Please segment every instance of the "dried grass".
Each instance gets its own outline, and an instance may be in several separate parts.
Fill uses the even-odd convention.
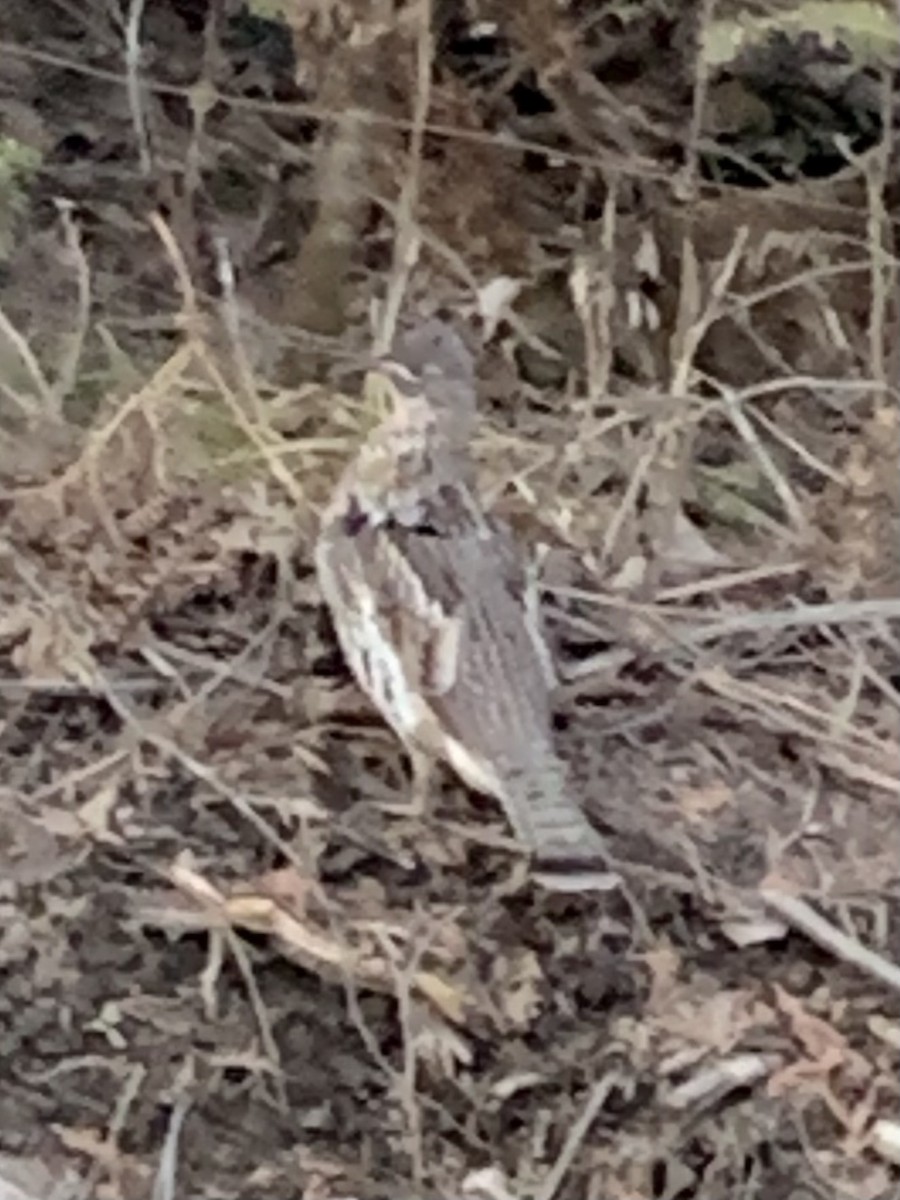
[[[4,306],[0,334],[24,370],[2,452],[0,753],[4,764],[0,959],[35,1010],[69,988],[72,1014],[51,1071],[88,1071],[88,1110],[66,1084],[55,1101],[36,1082],[51,1053],[10,1035],[14,1103],[50,1128],[26,1152],[67,1149],[105,1195],[190,1194],[384,1195],[407,1183],[418,1193],[514,1195],[641,1194],[759,1190],[773,1152],[796,1176],[859,1196],[887,1196],[893,1168],[878,1159],[873,1130],[900,1105],[890,1046],[872,1029],[896,1026],[896,876],[900,763],[897,410],[889,351],[897,262],[890,249],[888,139],[833,186],[710,195],[701,172],[709,78],[697,63],[681,173],[675,181],[652,149],[661,121],[626,121],[634,99],[598,115],[556,71],[592,44],[549,40],[560,13],[535,3],[522,14],[521,61],[542,64],[562,115],[552,162],[571,184],[559,216],[554,171],[536,177],[537,206],[555,218],[545,238],[505,190],[523,154],[549,155],[539,136],[489,132],[477,104],[463,120],[458,83],[434,74],[428,5],[395,32],[412,100],[350,115],[374,139],[363,191],[379,217],[349,258],[355,281],[341,342],[284,330],[285,310],[263,304],[232,238],[214,243],[219,300],[211,304],[183,211],[149,218],[145,245],[176,293],[139,314],[167,330],[135,356],[111,336],[98,249],[83,239],[78,210],[60,210],[61,272],[74,285],[73,334],[60,360],[46,363],[34,283]],[[358,387],[362,354],[387,340],[400,315],[443,305],[497,329],[482,359],[484,422],[476,447],[486,493],[541,555],[545,603],[566,675],[560,739],[592,811],[607,827],[628,887],[622,897],[549,899],[534,891],[495,811],[444,780],[434,815],[415,823],[387,820],[379,807],[403,789],[406,765],[337,663],[309,564],[319,505],[375,415]],[[124,89],[142,172],[153,166],[162,99],[185,101],[185,88],[153,82],[141,64],[141,5],[130,6],[125,73],[74,63],[95,84]],[[227,143],[244,122],[328,116],[313,103],[276,105],[217,92],[206,133]],[[496,165],[495,208],[444,164],[471,152]],[[560,355],[561,386],[540,387],[522,354],[574,343],[584,355]],[[500,287],[491,227],[530,248],[511,287]],[[517,310],[519,295],[560,287],[564,329]],[[104,345],[107,386],[92,413],[68,411]],[[91,961],[106,962],[105,998],[146,1017],[97,1016]],[[34,71],[71,63],[57,48],[10,47]],[[304,1091],[304,1071],[324,1052],[330,1087]],[[113,1061],[121,1094],[107,1105],[96,1079]],[[254,1117],[253,1132],[216,1124],[237,1105]],[[295,1019],[313,1032],[299,1051],[287,1026]],[[658,108],[653,77],[644,82],[648,113]],[[157,1137],[150,1118],[162,1103],[168,1119]],[[353,9],[333,5],[329,19],[353,22]]]

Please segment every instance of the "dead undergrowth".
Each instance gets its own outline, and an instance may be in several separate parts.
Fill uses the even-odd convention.
[[[754,5],[741,57],[721,57],[729,5],[456,4],[269,6],[152,0],[123,9],[51,1],[4,16],[0,89],[3,288],[0,321],[0,1013],[0,1197],[29,1197],[535,1197],[886,1197],[900,1188],[900,871],[900,476],[898,472],[896,41],[879,42],[891,6],[846,4],[847,25],[824,35],[822,5],[802,5],[809,33],[771,32],[773,6]],[[621,868],[621,885],[602,895],[547,896],[530,883],[496,807],[446,778],[425,821],[382,812],[407,786],[399,749],[356,694],[339,659],[310,567],[319,505],[374,414],[361,389],[360,357],[409,313],[447,307],[482,332],[480,461],[485,492],[539,553],[547,612],[563,672],[558,739]],[[852,30],[863,9],[875,32],[862,50]]]

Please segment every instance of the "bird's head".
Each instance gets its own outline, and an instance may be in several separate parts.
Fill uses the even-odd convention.
[[[432,419],[457,425],[461,433],[467,433],[474,418],[476,405],[474,355],[461,336],[448,322],[431,317],[397,336],[389,354],[377,359],[372,370],[377,384],[388,392],[391,408],[397,416],[414,415],[414,410],[427,410]]]

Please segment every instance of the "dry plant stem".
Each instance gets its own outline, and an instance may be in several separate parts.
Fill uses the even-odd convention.
[[[811,267],[796,275],[739,296],[731,297],[728,304],[724,306],[721,315],[728,317],[742,310],[746,311],[757,305],[765,303],[797,288],[808,286],[816,282],[838,278],[850,275],[866,273],[870,272],[870,263],[868,257],[858,262],[831,264]]]
[[[150,174],[152,163],[143,102],[142,88],[139,77],[140,55],[140,34],[145,4],[145,0],[131,0],[125,32],[125,58],[128,96],[138,149],[138,154],[141,173],[145,176]]]
[[[281,1068],[281,1058],[277,1042],[272,1032],[272,1026],[253,971],[248,954],[242,942],[232,928],[226,927],[224,932],[230,950],[237,964],[255,1015],[263,1047],[275,1069],[274,1074],[279,1109],[283,1115],[289,1111],[289,1106],[286,1085]]]
[[[30,793],[29,802],[33,805],[38,806],[59,792],[66,794],[73,792],[77,786],[106,771],[110,771],[131,756],[129,749],[120,749],[56,778],[42,787]]]
[[[61,406],[62,402],[75,388],[84,344],[89,331],[92,299],[90,269],[83,247],[80,231],[72,215],[73,205],[67,201],[56,201],[60,213],[66,247],[74,262],[76,272],[78,300],[76,325],[69,348],[59,368],[58,377],[54,390],[57,407]]]
[[[885,208],[885,197],[888,185],[894,120],[894,94],[892,73],[883,67],[881,81],[881,101],[882,137],[878,146],[862,157],[854,155],[844,146],[844,153],[859,166],[866,183],[868,205],[867,222],[871,299],[868,331],[870,368],[873,379],[884,386],[888,384],[886,323],[891,296],[896,294],[896,262],[888,252],[891,219]]]
[[[822,763],[854,781],[883,791],[900,801],[900,771],[895,757],[888,761],[886,769],[882,771],[859,761],[859,756],[855,753],[842,754],[833,746],[827,742],[822,746],[821,753]]]
[[[613,1089],[621,1081],[618,1072],[611,1072],[594,1085],[590,1092],[584,1108],[571,1128],[557,1159],[544,1182],[536,1194],[535,1200],[553,1200],[572,1164],[593,1123]]]
[[[597,308],[597,315],[595,323],[598,345],[596,354],[591,366],[591,394],[598,398],[608,391],[614,358],[614,344],[611,326],[611,319],[615,304],[615,259],[617,210],[620,180],[617,175],[609,180],[608,193],[604,203],[601,232],[601,244],[605,266]]]
[[[226,239],[217,236],[214,240],[219,281],[222,293],[222,316],[231,347],[239,384],[249,405],[250,413],[257,424],[268,432],[268,416],[262,404],[242,338],[240,314],[236,300],[234,271]]]
[[[843,379],[802,375],[792,375],[764,381],[733,391],[733,399],[740,404],[769,395],[797,389],[806,389],[818,394],[834,391],[865,395],[875,391],[879,392],[892,390],[887,387],[883,389],[873,380]]]
[[[214,81],[219,51],[219,31],[218,26],[221,11],[218,5],[213,4],[208,7],[204,24],[202,57],[198,73],[188,98],[188,105],[191,116],[191,134],[185,155],[184,200],[180,207],[182,215],[181,226],[187,237],[187,244],[192,247],[197,243],[196,217],[198,212],[197,199],[203,185],[203,157],[207,117],[215,105],[215,90]]]
[[[489,133],[438,123],[429,123],[424,130],[428,134],[456,142],[492,146],[498,150],[519,154],[528,152],[596,172],[598,162],[597,152],[580,153],[551,148],[537,140]],[[320,104],[298,102],[262,101],[216,91],[212,97],[212,103],[234,111],[266,116],[310,118],[323,121],[333,121],[337,114],[334,107]],[[11,41],[0,39],[0,53],[14,58],[62,68],[78,75],[122,87],[127,87],[127,76],[119,72],[86,65],[68,56],[24,47]],[[605,148],[602,161],[625,176],[654,179],[664,184],[672,184],[671,170],[641,164],[638,168],[626,155],[617,155]],[[392,117],[367,109],[350,109],[350,114],[364,126],[409,132],[410,120]],[[165,97],[175,97],[190,105],[190,87],[154,81],[140,83],[140,92]]]
[[[832,717],[832,729],[837,735],[849,732],[860,701],[863,682],[866,676],[865,665],[866,667],[865,652],[858,646],[852,649],[852,658],[848,672],[847,689],[843,699],[836,704]],[[836,640],[833,636],[829,638],[833,645]]]
[[[603,564],[610,561],[629,514],[633,511],[639,494],[654,461],[662,451],[667,441],[673,436],[682,423],[682,418],[678,417],[658,427],[649,446],[640,457],[633,470],[623,497],[607,526],[604,535],[600,558]]]
[[[787,514],[797,533],[803,537],[808,536],[808,523],[801,507],[782,472],[778,468],[759,438],[730,389],[719,384],[725,410],[736,430],[745,442],[781,501]]]
[[[117,1098],[115,1107],[106,1132],[105,1145],[109,1152],[109,1158],[118,1154],[120,1136],[125,1127],[130,1110],[139,1093],[147,1073],[147,1068],[142,1064],[135,1064],[130,1070],[123,1086]],[[96,1194],[96,1189],[107,1159],[99,1156],[94,1161],[84,1181],[80,1194],[82,1200],[88,1200]]]
[[[608,180],[601,230],[601,246],[602,266],[598,266],[592,253],[579,257],[570,278],[570,289],[584,334],[587,381],[587,401],[582,422],[582,433],[596,406],[608,392],[613,360],[613,342],[610,323],[615,301],[615,240],[618,193],[618,176],[613,176]]]
[[[200,338],[200,319],[195,290],[185,259],[167,224],[157,213],[150,217],[151,224],[162,242],[176,275],[185,311],[185,323],[189,332],[189,339],[182,351],[196,358],[203,366],[229,408],[238,426],[268,465],[271,473],[290,498],[299,505],[304,503],[302,488],[256,425],[251,421],[210,354],[205,342]],[[250,379],[249,396],[258,408],[259,398],[252,384],[252,374],[243,351],[238,328],[232,342],[236,355],[236,360],[245,380]],[[226,271],[230,269],[230,260],[225,255]]]
[[[207,656],[195,654],[174,645],[142,646],[140,652],[161,675],[170,678],[177,673],[168,662],[168,658],[204,672],[209,677],[202,686],[192,692],[179,677],[186,706],[180,711],[184,714],[207,700],[225,682],[238,683],[249,689],[261,691],[286,701],[291,695],[291,689],[261,675],[257,676],[243,667],[273,636],[288,610],[276,605],[267,625],[250,639],[239,653],[222,662]]]
[[[697,196],[700,167],[700,152],[709,81],[709,66],[703,48],[708,29],[713,19],[716,4],[716,0],[701,0],[696,16],[697,26],[695,39],[694,70],[691,117],[685,144],[685,161],[683,170],[677,181],[677,189],[683,199],[691,203]]]
[[[565,585],[544,585],[542,591],[550,595],[579,601],[594,605],[599,608],[646,617],[648,620],[681,617],[689,619],[702,615],[696,608],[689,605],[677,606],[670,604],[638,602],[610,593],[595,592],[587,589]],[[573,628],[581,628],[589,634],[596,634],[598,627],[592,622],[587,623],[573,614],[559,613],[557,618],[570,622]],[[739,583],[745,582],[740,577],[728,577]],[[693,588],[688,584],[687,596],[693,594]],[[719,590],[713,586],[712,590]]]
[[[692,230],[689,225],[682,240],[681,272],[675,333],[672,340],[671,393],[677,397],[687,395],[696,351],[714,316],[708,303],[705,320],[700,305],[698,259],[694,247]],[[697,14],[698,33],[694,58],[694,80],[691,118],[686,141],[684,167],[676,182],[677,193],[689,206],[697,199],[700,164],[700,144],[708,87],[708,66],[702,50],[703,38],[713,16],[714,0],[701,0]],[[748,233],[747,229],[738,229],[729,262],[733,258],[740,240],[740,250]]]
[[[445,263],[467,291],[477,293],[479,286],[479,280],[461,255],[431,230],[426,227],[419,226],[415,231],[421,245],[432,251],[436,257]],[[384,211],[397,226],[400,221],[400,207],[398,202],[373,192],[371,198],[378,207]],[[521,324],[510,309],[506,316],[514,330],[521,336]],[[424,129],[428,133],[428,125]]]
[[[717,694],[750,708],[769,719],[779,719],[806,736],[826,741],[827,745],[839,745],[858,753],[864,748],[890,757],[889,747],[882,739],[863,728],[849,730],[841,736],[832,729],[833,718],[831,712],[818,708],[780,690],[740,680],[732,676],[720,665],[698,673],[697,681]],[[894,780],[894,789],[900,788],[900,780]]]
[[[0,400],[8,399],[17,410],[27,419],[33,420],[39,413],[30,399],[24,396],[0,378]],[[0,436],[0,443],[11,443],[12,439],[4,431]]]
[[[685,328],[677,342],[677,357],[674,365],[671,391],[677,398],[688,394],[696,353],[711,325],[722,316],[727,290],[739,266],[750,231],[746,225],[736,230],[732,244],[711,285],[708,298],[701,308],[699,300],[698,264],[692,242],[686,242],[684,249],[686,277],[684,285],[685,297],[679,300],[680,318],[685,320]]]
[[[663,605],[689,597],[709,593],[724,592],[735,587],[742,587],[761,580],[775,578],[798,573],[806,569],[806,564],[799,560],[778,565],[750,568],[746,570],[726,573],[709,578],[690,582],[657,592],[656,597],[656,605]]]
[[[596,173],[599,160],[605,168],[616,171],[621,177],[651,180],[678,189],[684,176],[674,176],[668,167],[657,167],[643,159],[636,163],[633,157],[604,148],[601,157],[595,149],[586,154],[549,146],[537,140],[434,122],[428,122],[425,134],[452,142],[493,147],[498,153],[531,154]],[[211,103],[234,111],[266,116],[310,118],[325,121],[334,120],[336,113],[333,107],[313,103],[266,101],[216,91],[211,97]],[[123,73],[87,65],[68,56],[22,46],[12,41],[0,39],[0,52],[13,58],[62,68],[77,75],[126,88],[128,79]],[[374,111],[353,109],[353,115],[367,126],[409,132],[410,121]],[[786,207],[799,206],[808,217],[819,211],[830,212],[842,207],[831,202],[818,202],[806,195],[795,198],[785,191],[778,199]],[[175,97],[190,105],[191,86],[144,81],[140,91],[157,96]],[[859,263],[831,265],[813,269],[807,274],[824,278],[869,270],[869,258]],[[797,285],[797,279],[773,285],[781,292]],[[742,306],[747,297],[735,302],[735,307]],[[753,302],[761,296],[756,292]]]
[[[54,5],[69,16],[79,26],[89,31],[96,42],[112,55],[121,54],[121,40],[113,31],[113,21],[121,15],[118,10],[113,19],[101,10],[92,12],[78,0],[54,0]],[[116,21],[117,26],[122,23]]]
[[[185,1118],[190,1108],[190,1100],[184,1095],[179,1095],[172,1108],[153,1186],[152,1200],[177,1200],[178,1193],[176,1184],[179,1143]]]
[[[412,1181],[417,1190],[421,1191],[424,1178],[424,1150],[422,1114],[417,1092],[418,1067],[412,998],[412,985],[427,945],[424,938],[414,943],[411,960],[403,966],[398,963],[396,949],[381,931],[376,930],[376,936],[393,976],[398,1007],[398,1016],[403,1038],[403,1070],[392,1074],[394,1084],[398,1089],[406,1118]]]
[[[900,696],[887,678],[873,667],[866,657],[863,670],[865,678],[878,690],[886,702],[900,713]]]
[[[900,964],[893,963],[863,945],[856,939],[838,929],[818,913],[802,898],[765,887],[760,893],[764,902],[797,929],[840,959],[850,963],[900,994]]]
[[[92,431],[83,453],[61,474],[46,484],[18,489],[18,494],[25,495],[31,492],[57,494],[67,485],[76,480],[84,473],[99,515],[114,543],[121,543],[117,525],[102,500],[102,472],[99,461],[101,451],[131,416],[149,406],[171,401],[192,358],[191,346],[183,345],[162,365],[148,382],[127,398],[116,410],[104,426]]]
[[[228,385],[205,344],[195,344],[195,352],[241,430],[266,462],[273,477],[281,486],[290,499],[301,508],[306,502],[301,486],[294,475],[288,470],[277,451],[262,435],[257,427],[249,420],[243,407]]]
[[[197,296],[186,260],[169,226],[159,213],[151,213],[148,219],[149,223],[161,242],[174,272],[180,295],[183,309],[181,323],[190,335],[197,335],[201,327],[201,316],[197,301]]]
[[[125,553],[125,541],[115,517],[107,502],[103,484],[103,472],[100,452],[93,452],[92,443],[88,444],[88,451],[83,457],[83,474],[88,493],[93,503],[96,514],[110,543],[120,553]]]
[[[738,614],[691,631],[683,630],[680,637],[691,645],[702,645],[739,633],[781,630],[792,628],[834,625],[875,621],[900,620],[900,599],[885,599],[835,602],[831,604],[799,606],[789,610]]]
[[[55,393],[45,376],[27,341],[0,308],[0,334],[11,343],[29,374],[37,391],[43,406],[43,416],[59,416],[59,409]],[[5,394],[11,396],[26,415],[33,417],[38,413],[26,399],[4,388]]]
[[[375,353],[385,354],[393,341],[402,304],[412,270],[418,259],[420,243],[416,217],[420,188],[423,143],[431,101],[431,83],[434,49],[431,31],[431,0],[418,0],[418,32],[416,62],[416,87],[407,170],[398,203],[392,269],[389,277],[383,312],[375,342]]]
[[[846,481],[840,472],[818,458],[805,446],[785,431],[779,425],[753,406],[748,404],[744,407],[750,417],[767,431],[773,439],[786,446],[806,465],[839,486],[845,486]]]
[[[215,1022],[221,1018],[216,987],[224,966],[226,942],[221,928],[213,926],[208,929],[208,940],[206,961],[199,977],[199,991],[203,1002],[204,1014],[207,1020]]]

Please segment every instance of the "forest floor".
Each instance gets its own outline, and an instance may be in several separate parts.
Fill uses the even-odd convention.
[[[142,7],[48,0],[3,15],[0,97],[0,1199],[377,1200],[732,1200],[900,1196],[900,493],[898,403],[896,39],[872,59],[821,30],[783,32],[723,56],[728,18],[701,4],[447,3],[378,6],[342,0],[310,6],[150,0]],[[320,505],[372,417],[361,392],[361,356],[399,319],[441,308],[481,333],[479,462],[486,497],[541,554],[543,596],[563,675],[557,733],[585,803],[620,867],[608,891],[554,896],[531,882],[496,805],[442,774],[425,818],[385,812],[406,790],[408,764],[354,687],[339,656],[310,564]]]

